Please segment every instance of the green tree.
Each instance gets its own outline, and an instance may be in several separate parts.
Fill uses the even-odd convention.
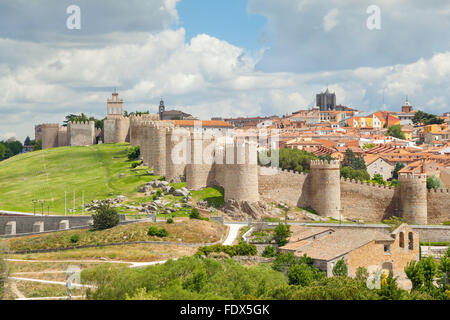
[[[132,160],[137,160],[140,156],[140,146],[134,146],[136,147],[132,147],[128,148],[128,152],[127,156],[129,160],[134,161]]]
[[[411,260],[406,266],[404,270],[409,280],[411,281],[413,290],[417,290],[421,288],[424,282],[424,277],[423,270],[421,264],[415,261],[416,260]]]
[[[355,279],[360,280],[366,282],[369,276],[368,270],[366,268],[362,267],[358,267],[356,271],[356,275]]]
[[[291,285],[308,286],[314,279],[314,273],[310,266],[307,265],[302,263],[303,264],[298,264],[294,265],[289,269],[288,276],[289,284]]]
[[[96,230],[101,230],[108,229],[114,227],[118,225],[120,221],[120,217],[116,209],[111,207],[108,205],[101,205],[97,211],[92,217],[93,217],[93,229]]]
[[[444,291],[450,290],[450,284],[449,280],[450,272],[450,259],[449,255],[450,251],[449,247],[447,251],[444,255],[440,260],[440,262],[438,268],[438,272],[439,278],[438,282],[441,288],[441,291],[446,292]]]
[[[438,268],[438,266],[434,259],[430,256],[427,257],[419,261],[419,263],[423,271],[424,285],[426,288],[428,292],[433,291],[434,287],[433,282],[436,276]]]
[[[264,250],[262,254],[262,256],[268,258],[272,257],[276,257],[277,253],[277,251],[275,247],[271,245],[268,245]]]
[[[42,140],[36,140],[38,141],[34,141],[33,146],[33,151],[43,150],[42,149]]]
[[[340,259],[333,268],[332,271],[333,275],[336,276],[347,276],[348,274],[348,269],[344,259]]]
[[[436,175],[432,175],[428,177],[426,181],[427,187],[427,189],[443,189],[444,187],[443,183],[442,182],[439,177],[435,176]]]
[[[377,174],[379,173],[375,174],[374,173],[373,181],[377,183],[382,185],[386,183],[385,182],[382,176],[380,175],[382,174]]]
[[[401,130],[401,125],[390,125],[386,133],[386,136],[389,136],[404,140],[405,138],[404,134]]]
[[[290,229],[290,225],[279,223],[277,227],[275,228],[274,233],[275,233],[274,238],[276,242],[279,246],[283,246],[288,243],[288,238],[290,237],[291,233]]]
[[[436,115],[427,113],[424,112],[419,110],[419,111],[416,112],[412,120],[412,121],[414,124],[418,124],[423,123],[424,125],[433,124],[441,124],[445,121],[444,120],[437,117]]]
[[[388,277],[384,273],[382,276],[381,283],[381,287],[378,291],[378,294],[382,300],[398,300],[400,299],[402,294],[402,290],[398,288],[398,286],[395,278],[392,271],[390,271]]]
[[[358,170],[352,169],[354,168],[347,166],[345,166],[340,168],[340,173],[341,177],[349,179],[353,179],[361,181],[365,181],[370,180],[370,176],[368,172],[367,171],[362,169]]]
[[[350,167],[354,169],[355,170],[365,170],[367,169],[363,158],[359,156],[356,156],[354,152],[350,149],[346,149],[343,162],[342,163],[342,167]]]
[[[405,167],[406,166],[402,163],[397,162],[395,166],[395,169],[394,169],[392,178],[394,179],[398,179],[398,173],[401,169]]]

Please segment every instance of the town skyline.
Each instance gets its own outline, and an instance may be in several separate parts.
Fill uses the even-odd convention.
[[[370,113],[382,110],[383,103],[392,111],[398,110],[407,95],[416,109],[439,115],[448,111],[450,56],[447,39],[449,4],[443,1],[435,2],[425,10],[416,10],[420,3],[416,1],[406,4],[398,2],[380,3],[380,28],[370,30],[365,23],[371,18],[370,3],[337,2],[316,4],[309,1],[288,1],[274,10],[269,1],[259,0],[239,1],[233,4],[199,2],[190,6],[184,1],[153,1],[144,7],[135,1],[125,9],[116,4],[77,2],[80,9],[80,29],[68,30],[66,23],[72,15],[66,11],[71,3],[47,0],[48,6],[30,8],[25,3],[1,4],[1,39],[0,88],[4,95],[0,102],[0,138],[15,136],[20,140],[32,135],[32,124],[58,122],[67,114],[81,112],[100,117],[103,113],[106,98],[116,87],[127,102],[127,111],[144,110],[156,111],[161,96],[171,108],[182,110],[201,118],[282,115],[313,106],[316,94],[328,88],[336,93],[339,103]],[[119,15],[134,17],[132,24],[126,19],[113,19]],[[25,16],[29,10],[34,10],[32,15]],[[402,11],[400,16],[393,14]]]

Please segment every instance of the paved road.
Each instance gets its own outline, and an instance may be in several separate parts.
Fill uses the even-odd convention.
[[[230,227],[229,232],[227,237],[223,243],[223,245],[232,245],[234,241],[235,241],[239,234],[239,229],[244,225],[238,224],[228,224],[224,224]]]

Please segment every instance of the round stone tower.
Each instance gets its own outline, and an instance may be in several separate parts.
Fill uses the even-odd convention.
[[[331,162],[320,160],[312,160],[310,164],[309,205],[320,215],[324,217],[331,217],[335,219],[340,219],[341,200],[340,193],[340,162],[336,160],[329,161]]]
[[[400,185],[400,195],[402,218],[404,218],[407,223],[412,224],[427,224],[427,198],[426,175],[422,174],[416,174],[402,173],[399,175]]]
[[[158,123],[151,129],[150,146],[150,166],[153,166],[154,174],[158,176],[166,176],[166,131],[167,125],[162,123]]]
[[[227,144],[225,152],[224,177],[225,201],[231,200],[256,202],[259,201],[258,180],[257,150],[255,143],[244,141],[246,142],[237,142],[233,144]]]
[[[199,190],[212,184],[214,180],[214,158],[213,160],[214,150],[210,153],[207,152],[212,149],[215,142],[211,135],[190,131],[190,138],[188,151],[190,154],[190,160],[186,166],[186,176],[187,188],[191,190]]]

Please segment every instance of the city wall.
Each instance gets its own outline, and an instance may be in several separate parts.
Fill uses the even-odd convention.
[[[93,145],[96,141],[96,136],[95,123],[93,120],[88,122],[71,122],[68,124],[68,128],[69,146],[86,146]]]

